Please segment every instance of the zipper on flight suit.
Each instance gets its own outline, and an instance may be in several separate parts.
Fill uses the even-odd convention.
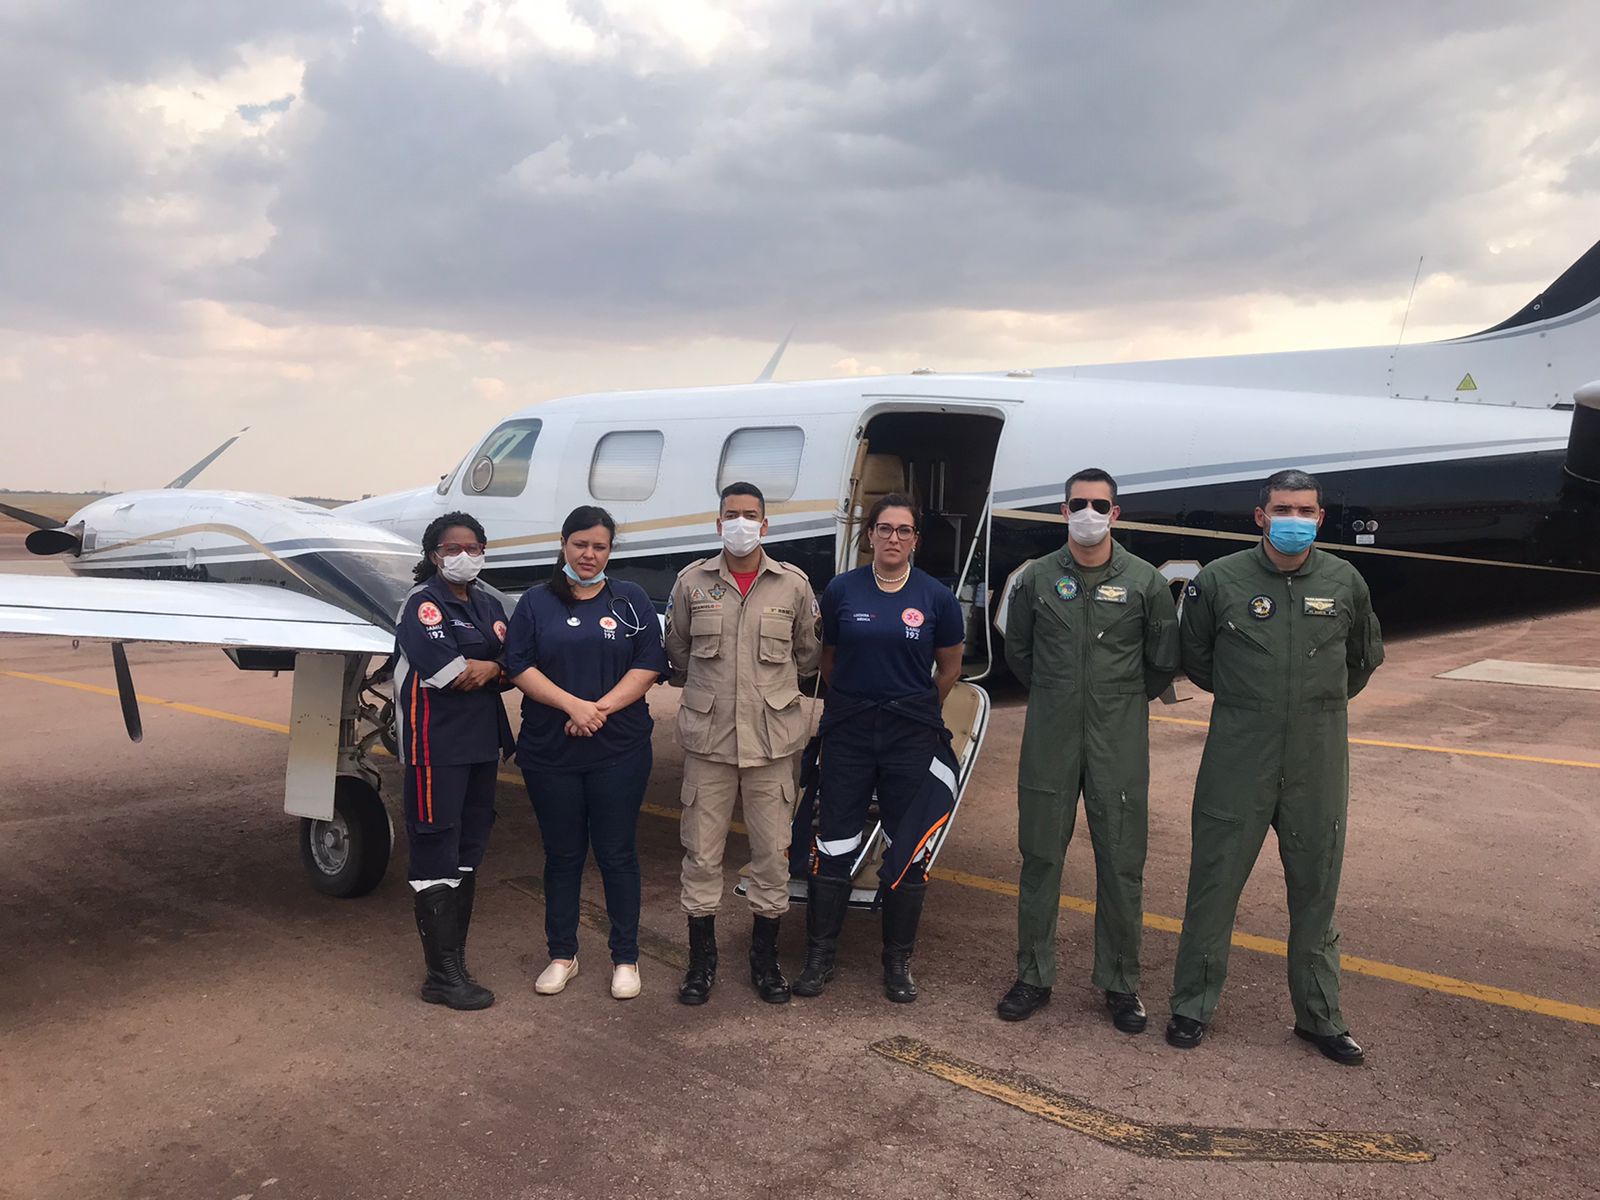
[[[1280,755],[1280,775],[1279,784],[1280,796],[1286,785],[1286,769],[1292,700],[1292,687],[1295,656],[1294,651],[1293,595],[1292,574],[1285,574],[1286,602],[1284,615],[1289,624],[1287,651],[1284,656],[1285,690],[1285,710],[1283,716],[1283,737]]]

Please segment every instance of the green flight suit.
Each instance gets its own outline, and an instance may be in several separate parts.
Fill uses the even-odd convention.
[[[1299,570],[1286,574],[1276,568],[1259,545],[1208,564],[1186,589],[1181,623],[1182,663],[1192,683],[1215,696],[1192,809],[1192,849],[1186,908],[1170,1011],[1208,1023],[1223,988],[1238,901],[1271,826],[1276,830],[1289,907],[1288,977],[1297,1026],[1323,1036],[1349,1032],[1339,1005],[1340,963],[1334,915],[1345,841],[1348,794],[1347,705],[1383,660],[1381,633],[1364,580],[1349,562],[1314,548]]]
[[[1082,792],[1097,869],[1094,984],[1108,991],[1137,992],[1142,928],[1142,881],[1148,829],[1148,702],[1168,687],[1179,665],[1177,614],[1169,584],[1156,569],[1114,543],[1110,562],[1088,580],[1066,547],[1029,565],[1020,577],[1009,600],[1005,644],[1009,669],[1030,689],[1018,775],[1018,839],[1023,861],[1019,887],[1018,979],[1036,986],[1053,986],[1062,868],[1074,827],[1078,796]]]

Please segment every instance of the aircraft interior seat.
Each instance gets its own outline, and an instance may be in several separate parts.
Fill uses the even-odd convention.
[[[898,455],[869,453],[864,456],[862,474],[857,486],[856,505],[858,521],[864,521],[873,504],[891,492],[905,492],[907,487],[907,473],[904,459]],[[856,566],[865,565],[872,560],[870,551],[858,550]]]

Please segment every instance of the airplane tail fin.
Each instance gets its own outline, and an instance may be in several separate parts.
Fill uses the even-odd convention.
[[[1519,311],[1498,324],[1462,340],[1513,330],[1560,321],[1562,326],[1584,320],[1600,311],[1600,242],[1597,242],[1552,283]]]

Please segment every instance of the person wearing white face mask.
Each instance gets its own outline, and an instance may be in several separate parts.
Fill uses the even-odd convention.
[[[1167,688],[1180,665],[1176,607],[1169,585],[1154,567],[1123,549],[1109,534],[1120,513],[1115,480],[1102,469],[1086,469],[1069,478],[1062,513],[1069,529],[1066,547],[1023,568],[1008,603],[1005,649],[1008,666],[1030,690],[1018,776],[1019,845],[1023,859],[1019,888],[1019,937],[1016,980],[996,1008],[1001,1019],[1019,1022],[1048,1002],[1056,974],[1056,936],[1061,876],[1081,791],[1092,840],[1097,880],[1093,983],[1104,992],[1111,1021],[1120,1032],[1141,1033],[1148,1018],[1138,994],[1148,790],[1148,702]]]
[[[779,921],[788,908],[788,850],[797,791],[798,757],[811,731],[800,680],[815,671],[820,652],[818,603],[803,570],[768,557],[760,543],[768,528],[763,495],[757,485],[739,481],[722,488],[717,526],[723,552],[688,565],[677,577],[666,612],[666,644],[673,685],[683,689],[676,730],[685,754],[683,789],[681,902],[689,923],[690,963],[679,993],[680,1002],[697,1006],[708,999],[718,969],[715,920],[723,889],[723,856],[736,800],[741,800],[752,853],[748,897],[753,916],[750,963],[752,985],[764,1001],[785,1004],[791,995],[776,954]]]
[[[432,521],[423,535],[423,557],[413,572],[418,585],[407,597],[397,618],[394,693],[415,916],[428,970],[421,991],[423,1000],[457,1009],[487,1008],[495,997],[466,970],[465,947],[474,904],[476,876],[494,820],[494,794],[499,760],[515,747],[500,695],[504,682],[501,661],[507,629],[505,610],[489,591],[475,585],[487,545],[483,527],[469,514],[454,511]]]

